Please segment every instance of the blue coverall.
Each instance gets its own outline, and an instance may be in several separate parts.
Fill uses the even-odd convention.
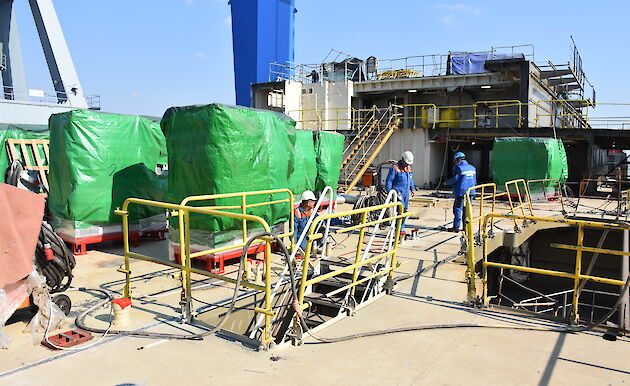
[[[306,227],[308,220],[312,213],[314,209],[304,209],[299,205],[298,208],[294,209],[294,242],[297,243],[301,235],[304,231]],[[306,249],[307,237],[305,236],[302,242],[299,246],[304,252]],[[315,214],[314,219],[318,216]]]
[[[407,211],[411,191],[415,190],[413,179],[413,174],[409,165],[403,166],[403,162],[399,161],[390,168],[386,181],[386,185],[387,193],[393,189],[398,193],[398,198],[403,204],[405,211]],[[401,231],[404,231],[406,217],[404,218],[401,227]]]
[[[476,176],[476,168],[468,163],[466,160],[461,160],[454,166],[453,170],[454,176],[445,182],[452,187],[453,194],[455,198],[453,206],[453,211],[454,217],[453,228],[459,229],[461,226],[463,210],[464,196],[469,188],[477,185]],[[472,190],[470,194],[474,195],[476,191]]]

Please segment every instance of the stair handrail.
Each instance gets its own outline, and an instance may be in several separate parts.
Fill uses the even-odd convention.
[[[294,260],[300,245],[307,235],[308,231],[318,212],[318,210],[322,204],[327,194],[329,194],[329,205],[326,210],[326,214],[329,214],[333,212],[334,192],[330,186],[326,186],[321,193],[319,198],[313,209],[313,210],[307,221],[306,226],[297,241],[289,259],[292,264]],[[281,285],[284,283],[289,272],[288,266],[285,266],[277,281],[274,286],[270,295],[270,303],[272,303]],[[263,322],[265,315],[261,313],[250,333],[250,338],[254,339],[256,332]],[[323,240],[324,246],[329,236],[330,219],[326,219],[326,228]],[[302,271],[299,269],[295,269],[296,277],[300,276],[297,273]],[[323,253],[325,257],[325,248],[323,248]],[[286,292],[285,299],[288,294],[288,292]],[[293,212],[289,215],[293,216]]]
[[[364,125],[363,123],[357,131],[355,136],[351,142],[344,148],[344,155],[354,146],[355,141],[359,140],[364,137],[365,132],[367,127],[375,120],[378,109],[376,106],[374,106],[368,110],[368,113],[372,113]],[[359,116],[358,120],[360,121],[361,119]],[[372,129],[367,129],[368,131]]]
[[[391,243],[393,240],[393,233],[396,229],[396,225],[393,219],[388,229],[387,234],[385,238],[381,247],[380,254],[385,253],[385,248],[388,244],[391,248]],[[375,224],[374,229],[364,252],[363,256],[361,257],[361,261],[365,260],[370,252],[372,244],[377,232],[378,228]],[[398,202],[398,193],[393,189],[389,191],[384,204],[387,204],[391,202]],[[382,209],[379,214],[378,221],[382,220],[387,209]],[[362,303],[365,299],[368,293],[367,289],[363,295],[361,301],[358,303]],[[372,268],[372,273],[375,273],[378,264],[374,264]],[[366,289],[369,288],[370,284],[373,279],[368,282]]]
[[[367,151],[371,150],[374,146],[381,138],[382,133],[392,129],[392,121],[396,118],[397,114],[389,114],[389,119],[386,125],[380,126],[384,129],[378,131],[377,137],[373,139],[371,143],[369,143],[369,147],[365,150],[359,159],[360,162],[354,165],[354,167],[349,170],[344,170],[346,179],[348,175],[353,175],[356,170],[365,166],[363,162],[366,157]],[[384,115],[381,119],[385,116]]]

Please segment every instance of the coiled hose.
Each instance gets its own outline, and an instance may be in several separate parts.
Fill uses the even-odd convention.
[[[44,276],[51,293],[63,292],[69,288],[73,278],[72,271],[76,265],[76,261],[74,256],[67,247],[64,241],[58,236],[47,222],[43,221],[38,238],[35,253],[35,264],[38,272]]]

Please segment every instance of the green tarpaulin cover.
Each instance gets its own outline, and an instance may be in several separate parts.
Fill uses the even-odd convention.
[[[321,131],[316,133],[316,145],[315,143],[317,162],[317,175],[315,187],[316,191],[321,192],[326,186],[330,185],[334,193],[336,191],[339,179],[343,154],[345,137],[338,133]]]
[[[495,138],[492,155],[492,167],[494,182],[501,186],[507,181],[521,178],[526,180],[541,179],[557,179],[564,183],[568,177],[568,167],[565,149],[561,140],[546,138],[532,138],[509,137],[505,138]],[[534,184],[532,190],[536,189],[536,185],[542,190],[542,184]],[[555,185],[551,181],[547,186]]]
[[[50,140],[49,207],[54,216],[62,219],[74,221],[74,228],[80,228],[95,223],[120,223],[121,217],[113,213],[114,208],[121,207],[126,198],[134,197],[165,201],[164,184],[155,173],[156,164],[165,163],[166,155],[165,139],[159,125],[145,118],[136,116],[109,114],[82,110],[74,111],[52,115],[49,120]],[[150,217],[162,211],[155,208],[132,206],[130,210],[130,220]]]
[[[168,197],[170,202],[179,203],[186,197],[193,195],[204,195],[285,188],[289,187],[289,179],[294,169],[295,122],[285,115],[267,110],[260,110],[238,106],[212,104],[208,105],[169,108],[164,114],[161,125],[166,138],[169,156]],[[235,230],[242,229],[242,220],[193,214],[190,219],[191,229],[203,231],[206,239],[192,242],[206,245],[214,245],[233,239]],[[287,220],[291,212],[286,203],[249,208],[247,213],[262,217],[270,226]],[[227,198],[208,202],[199,202],[194,205],[210,205],[229,206],[241,204],[241,198]],[[250,196],[246,203],[251,204],[286,198],[285,194]],[[171,226],[178,227],[177,223],[172,221]],[[249,230],[257,224],[248,224]]]
[[[295,163],[294,170],[289,180],[289,187],[296,196],[296,201],[299,200],[299,196],[306,190],[315,191],[315,183],[317,176],[317,163],[314,140],[314,132],[306,130],[296,130],[296,139],[294,151]]]
[[[19,129],[9,126],[9,128],[5,130],[0,130],[0,182],[5,182],[5,174],[9,164],[9,158],[6,146],[6,139],[48,139],[50,135],[46,132],[36,132]],[[40,146],[40,155],[42,160],[46,160],[45,154]],[[31,164],[35,164],[35,160],[31,159]],[[21,155],[21,150],[17,153]]]

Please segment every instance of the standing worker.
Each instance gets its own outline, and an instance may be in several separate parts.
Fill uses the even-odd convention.
[[[454,165],[453,170],[454,176],[445,182],[447,186],[451,184],[454,197],[453,211],[454,215],[453,227],[448,230],[452,232],[459,232],[460,230],[462,219],[464,196],[469,188],[477,185],[476,174],[476,168],[467,162],[465,154],[462,152],[456,152],[454,156]],[[472,190],[470,194],[474,195],[476,191]]]
[[[411,168],[414,158],[413,153],[409,151],[405,151],[401,156],[401,160],[400,160],[390,168],[386,181],[386,185],[387,193],[393,189],[397,192],[399,201],[403,203],[404,208],[406,213],[408,207],[410,196],[413,197],[415,188]],[[400,231],[404,233],[405,222],[406,218],[403,218]]]
[[[294,241],[297,243],[303,232],[305,232],[308,220],[312,214],[317,200],[313,192],[309,190],[303,192],[300,204],[294,211]],[[307,239],[305,236],[299,246],[304,252],[306,248]]]

